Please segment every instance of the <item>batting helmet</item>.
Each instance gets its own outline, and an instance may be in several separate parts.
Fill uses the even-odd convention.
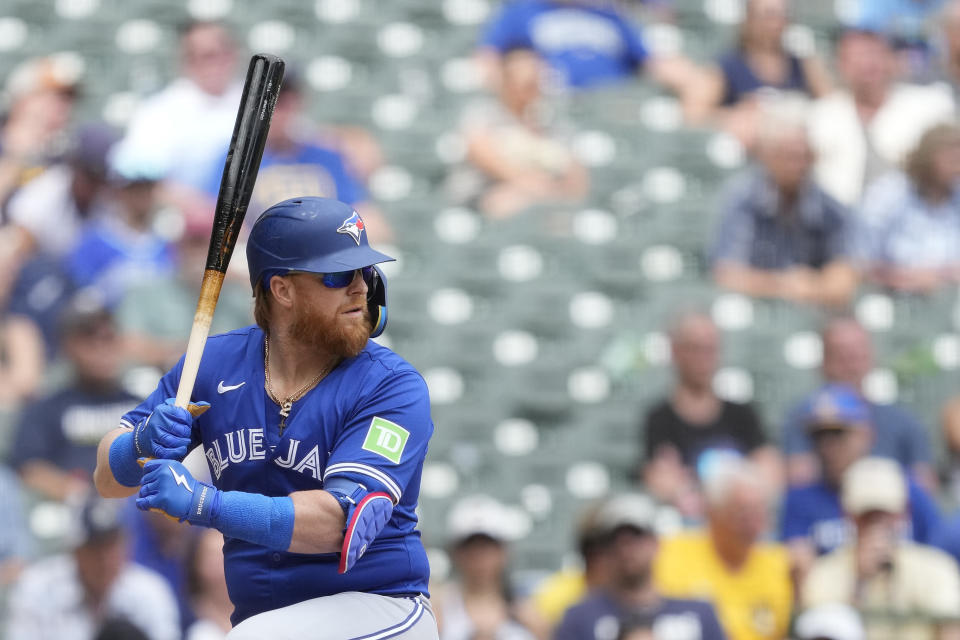
[[[269,278],[293,271],[317,273],[329,273],[359,269],[395,259],[369,247],[364,222],[352,207],[335,199],[316,197],[301,197],[282,201],[265,210],[254,224],[247,242],[246,251],[251,284],[255,291],[257,282],[264,282],[265,289],[269,287]],[[386,282],[381,269],[374,267],[377,275],[369,285],[368,306],[373,324],[372,337],[380,335],[385,328],[387,319]]]

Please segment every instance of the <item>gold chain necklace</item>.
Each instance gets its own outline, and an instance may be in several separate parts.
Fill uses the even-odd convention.
[[[265,353],[264,357],[265,379],[265,384],[266,390],[270,399],[281,407],[280,412],[281,420],[279,424],[279,433],[282,434],[286,426],[286,420],[292,408],[292,404],[297,401],[308,391],[318,384],[329,372],[332,367],[326,367],[311,381],[293,394],[282,400],[279,399],[272,388],[268,362],[269,356],[269,338],[265,335]]]

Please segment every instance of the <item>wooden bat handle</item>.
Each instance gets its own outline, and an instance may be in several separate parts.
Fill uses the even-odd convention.
[[[187,409],[196,379],[203,351],[209,332],[214,312],[223,283],[224,273],[214,269],[207,269],[204,273],[196,310],[186,352],[176,397],[176,406]]]

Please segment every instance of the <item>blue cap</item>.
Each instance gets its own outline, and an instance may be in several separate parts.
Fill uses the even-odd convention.
[[[867,403],[854,388],[843,384],[832,383],[825,386],[813,394],[807,402],[804,409],[804,421],[810,431],[818,431],[830,429],[844,429],[861,425],[870,425],[870,411]]]
[[[326,273],[352,270],[394,260],[389,256],[373,249],[369,246],[365,224],[355,210],[349,205],[334,199],[315,197],[291,198],[274,205],[259,216],[251,231],[246,248],[251,286],[255,289],[257,284],[268,272],[280,274],[292,271],[303,271],[315,273]]]

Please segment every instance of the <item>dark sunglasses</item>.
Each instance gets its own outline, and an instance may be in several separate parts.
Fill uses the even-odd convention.
[[[354,270],[317,274],[326,288],[344,288],[348,286],[352,283],[356,273],[359,271],[368,288],[372,289],[377,279],[377,272],[373,266],[369,266]]]

